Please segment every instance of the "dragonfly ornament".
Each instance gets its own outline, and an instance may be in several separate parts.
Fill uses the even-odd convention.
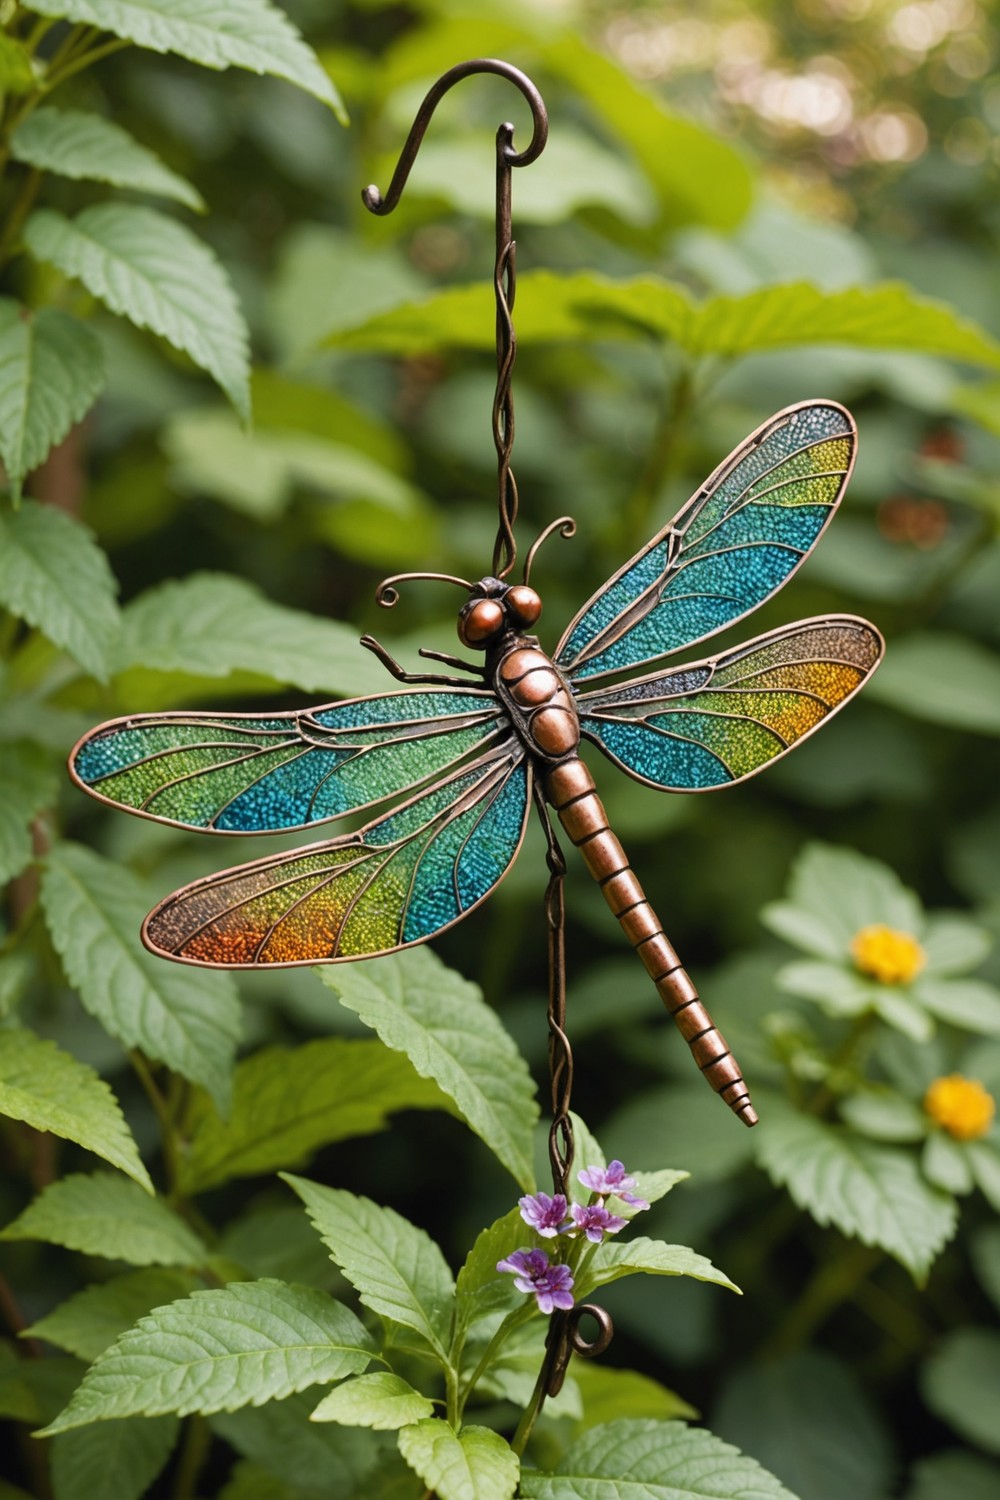
[[[510,471],[513,261],[509,224],[510,166],[533,160],[544,144],[544,107],[528,79],[505,63],[477,60],[450,71],[427,96],[386,198],[366,189],[368,207],[386,213],[397,200],[431,112],[447,86],[474,71],[492,71],[513,80],[532,104],[536,130],[528,150],[514,154],[509,124],[498,132],[498,392],[494,415],[499,464],[501,524],[491,574],[474,583],[446,574],[400,574],[379,586],[379,603],[393,605],[404,579],[434,578],[460,586],[467,595],[458,614],[458,638],[474,660],[422,650],[449,668],[448,673],[408,672],[373,637],[362,637],[402,688],[299,711],[272,713],[161,712],[114,719],[88,732],[71,752],[70,772],[78,787],[106,803],[173,826],[237,836],[306,829],[370,809],[375,813],[359,830],[232,868],[190,883],[158,904],[143,923],[142,940],[153,953],[181,963],[232,969],[350,962],[426,943],[475,910],[501,882],[517,856],[533,804],[545,827],[554,880],[563,868],[551,822],[551,809],[594,879],[711,1086],[747,1126],[758,1120],[745,1080],[667,937],[609,821],[579,746],[587,739],[621,770],[652,789],[698,793],[742,783],[813,734],[865,684],[883,654],[880,633],[864,619],[838,613],[781,626],[740,645],[678,665],[654,665],[700,644],[763,605],[795,575],[835,513],[854,464],[857,436],[851,415],[833,400],[808,400],[776,413],[729,455],[676,515],[584,604],[549,654],[533,632],[543,609],[530,569],[544,538],[575,529],[569,517],[553,522],[533,544],[520,581],[512,581],[516,488]],[[554,1156],[554,1177],[565,1184],[570,1150]],[[549,917],[553,928],[561,922],[561,894]],[[568,1134],[568,1091],[563,1092],[562,1126]]]

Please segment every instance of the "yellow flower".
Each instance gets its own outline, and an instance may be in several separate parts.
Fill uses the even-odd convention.
[[[960,1140],[976,1139],[986,1134],[994,1117],[996,1105],[993,1097],[979,1081],[967,1078],[959,1073],[936,1078],[924,1096],[924,1108],[931,1117],[950,1134]]]
[[[860,930],[851,941],[850,950],[856,966],[863,973],[869,975],[884,984],[908,983],[919,974],[926,964],[926,955],[920,943],[911,935],[881,924],[873,924]]]

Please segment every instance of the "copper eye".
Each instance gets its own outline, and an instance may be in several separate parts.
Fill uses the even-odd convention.
[[[504,602],[516,625],[527,626],[533,625],[538,619],[542,611],[542,601],[534,589],[525,585],[515,585],[508,590]]]
[[[496,599],[479,599],[464,607],[460,614],[458,624],[458,634],[462,643],[471,648],[484,647],[503,627],[505,618],[503,607]]]

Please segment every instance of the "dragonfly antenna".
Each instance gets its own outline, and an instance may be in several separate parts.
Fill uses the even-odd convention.
[[[512,376],[517,347],[512,318],[516,286],[515,243],[512,237],[511,192],[511,168],[529,165],[539,157],[547,141],[548,119],[544,101],[532,81],[516,67],[502,60],[482,58],[460,63],[444,73],[430,89],[419,108],[384,197],[373,183],[362,191],[363,202],[370,212],[383,217],[396,207],[434,111],[442,96],[458,81],[473,74],[493,73],[515,84],[532,108],[533,134],[527,147],[519,153],[513,147],[514,126],[509,122],[501,123],[496,134],[496,252],[495,273],[497,381],[492,414],[493,435],[498,459],[498,530],[493,552],[492,573],[503,580],[514,567],[517,551],[513,528],[518,513],[518,492],[510,461],[514,438]]]
[[[418,580],[440,581],[455,584],[471,594],[474,585],[457,576],[434,572],[409,572],[391,576],[383,580],[376,589],[376,601],[382,608],[392,608],[397,604],[400,596],[396,585],[403,582]]]
[[[576,534],[576,523],[572,517],[564,516],[552,522],[541,532],[532,545],[529,551],[525,562],[522,581],[526,586],[529,582],[531,570],[535,556],[546,540],[557,530],[563,538],[570,538]]]

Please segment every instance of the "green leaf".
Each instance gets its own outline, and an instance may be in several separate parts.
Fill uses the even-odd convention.
[[[329,105],[344,124],[347,120],[338,93],[310,47],[305,43],[284,12],[266,0],[36,0],[31,8],[38,13],[96,26],[158,53],[175,53],[208,68],[222,70],[234,66],[259,74],[287,79]]]
[[[931,1183],[949,1193],[966,1194],[972,1190],[973,1178],[970,1164],[964,1147],[943,1132],[934,1132],[928,1136],[921,1157],[921,1163],[924,1174]]]
[[[976,1184],[994,1210],[1000,1214],[1000,1151],[995,1140],[981,1140],[968,1142],[966,1152]]]
[[[161,335],[213,376],[244,420],[250,418],[248,332],[230,281],[213,251],[179,223],[152,209],[129,204],[108,203],[85,208],[73,221],[50,209],[36,210],[25,225],[24,239],[32,254],[82,282],[93,295],[133,323]]]
[[[381,1316],[419,1332],[443,1364],[447,1363],[454,1285],[450,1271],[437,1244],[425,1232],[392,1210],[343,1190],[332,1189],[286,1173],[279,1174],[300,1197],[312,1222],[346,1278],[356,1289],[363,1303]]]
[[[234,1075],[231,1111],[223,1121],[205,1095],[199,1099],[185,1121],[185,1134],[191,1140],[181,1168],[180,1189],[187,1195],[235,1178],[303,1164],[319,1146],[384,1129],[390,1113],[405,1108],[441,1108],[447,1103],[434,1084],[419,1077],[405,1058],[388,1051],[376,1041],[332,1038],[313,1041],[293,1050],[275,1047],[261,1050],[238,1065]]]
[[[482,1318],[510,1311],[522,1301],[522,1294],[517,1292],[509,1276],[496,1272],[497,1263],[523,1245],[530,1234],[518,1208],[514,1208],[479,1233],[459,1272],[456,1283],[456,1326],[459,1330],[469,1328]]]
[[[597,1288],[627,1276],[639,1273],[668,1276],[688,1276],[701,1281],[713,1283],[739,1293],[739,1288],[705,1258],[689,1248],[643,1237],[620,1242],[607,1241],[598,1246],[582,1268],[575,1289],[577,1300],[585,1299]]]
[[[935,1354],[924,1365],[921,1372],[921,1389],[925,1402],[932,1412],[964,1437],[991,1453],[1000,1453],[1000,1438],[996,1418],[996,1393],[1000,1386],[1000,1334],[996,1330],[970,1327],[958,1329],[946,1335]]]
[[[977,1455],[963,1450],[954,1450],[934,1454],[917,1462],[912,1471],[913,1484],[906,1492],[906,1500],[964,1500],[993,1500],[1000,1491],[1000,1467]]]
[[[432,1078],[454,1101],[461,1116],[502,1162],[525,1192],[533,1191],[533,1129],[539,1111],[528,1067],[495,1013],[483,1000],[480,990],[443,965],[429,949],[419,948],[359,965],[320,970],[321,977],[347,1007],[373,1028],[388,1047],[405,1052],[421,1076]]]
[[[927,959],[926,976],[950,976],[978,966],[993,947],[993,937],[985,929],[962,917],[931,915],[921,941]]]
[[[320,1291],[267,1279],[194,1293],[191,1297],[157,1309],[124,1334],[92,1364],[65,1411],[44,1432],[48,1435],[92,1422],[134,1415],[227,1411],[280,1398],[318,1383],[333,1381],[366,1368],[374,1351],[373,1341],[354,1315]]]
[[[880,923],[919,936],[923,925],[923,913],[918,899],[886,865],[849,849],[812,843],[806,846],[793,864],[787,902],[765,907],[761,915],[765,925],[790,941],[806,945],[789,921],[792,908],[806,925],[796,930],[810,933],[811,951],[826,957],[849,961],[850,943],[861,928]],[[820,951],[821,940],[826,951]]]
[[[114,1093],[92,1068],[26,1029],[0,1030],[0,1114],[74,1142],[121,1169],[151,1194],[154,1189]]]
[[[466,1425],[458,1435],[444,1419],[428,1418],[414,1425],[403,1428],[399,1435],[399,1449],[405,1460],[425,1484],[443,1500],[511,1500],[517,1488],[520,1469],[518,1458],[500,1435],[484,1427]]]
[[[105,1350],[123,1332],[155,1307],[187,1296],[198,1286],[194,1276],[179,1270],[153,1268],[128,1273],[77,1292],[25,1331],[27,1336],[43,1339],[89,1363]]]
[[[54,644],[66,650],[88,672],[102,681],[107,680],[110,649],[119,628],[119,616],[115,598],[117,587],[106,558],[87,528],[54,507],[27,501],[16,514],[0,514],[0,603],[13,613],[41,630]]]
[[[225,574],[196,573],[181,581],[169,581],[141,595],[125,610],[122,634],[115,653],[116,671],[137,665],[163,672],[185,672],[212,678],[224,677],[237,668],[306,690],[354,695],[386,689],[386,671],[360,646],[349,627],[267,602],[255,587]]]
[[[901,987],[887,986],[873,986],[871,992],[874,1009],[882,1019],[918,1044],[928,1043],[934,1033],[934,1023],[922,1008]]]
[[[577,1360],[573,1366],[573,1373],[582,1398],[583,1408],[582,1426],[587,1428],[622,1418],[651,1418],[663,1421],[674,1419],[697,1419],[698,1411],[673,1391],[647,1376],[635,1371],[608,1367],[595,1360]]]
[[[4,94],[19,95],[33,91],[37,86],[39,81],[35,73],[30,54],[22,44],[6,32],[0,32],[0,90]]]
[[[395,1455],[395,1438],[362,1428],[348,1429],[335,1424],[313,1423],[310,1418],[316,1403],[316,1392],[310,1391],[253,1410],[248,1408],[211,1417],[212,1430],[234,1449],[281,1482],[283,1487],[259,1492],[256,1500],[374,1500],[381,1495],[376,1473],[390,1454],[395,1468],[404,1468]],[[398,1500],[415,1500],[411,1494],[404,1493]]]
[[[892,1483],[894,1464],[890,1440],[871,1401],[850,1368],[824,1352],[808,1351],[784,1359],[734,1368],[713,1413],[713,1424],[724,1438],[752,1451],[798,1496],[822,1495],[823,1500],[883,1500]]]
[[[775,976],[778,987],[791,994],[815,1001],[830,1015],[837,1017],[854,1016],[872,1008],[877,998],[877,983],[834,963],[815,961],[798,961],[783,966]],[[774,931],[787,926],[783,915],[785,910],[799,910],[780,905],[765,908],[762,917]]]
[[[24,477],[40,465],[48,453],[88,411],[105,385],[104,350],[96,336],[78,319],[49,307],[33,312],[10,298],[0,298],[0,451],[15,505],[20,501]]]
[[[620,1420],[592,1428],[576,1440],[552,1472],[522,1471],[521,1492],[526,1500],[630,1500],[795,1500],[778,1480],[745,1455],[702,1429],[690,1428],[681,1423],[640,1420]]]
[[[991,1224],[981,1228],[973,1235],[970,1250],[979,1283],[996,1308],[1000,1312],[1000,1224]]]
[[[31,825],[35,817],[54,802],[56,795],[56,780],[50,761],[26,745],[0,746],[0,886],[5,885],[24,870],[35,857]]]
[[[434,1410],[434,1404],[399,1376],[388,1372],[376,1372],[355,1377],[340,1384],[322,1400],[311,1415],[311,1420],[317,1422],[335,1422],[346,1426],[372,1428],[378,1430],[395,1430],[431,1416]]]
[[[204,1265],[209,1252],[203,1242],[165,1203],[124,1178],[103,1173],[73,1174],[48,1185],[0,1235],[10,1241],[39,1240],[82,1252],[124,1261],[135,1266],[151,1265],[193,1267]]]
[[[107,182],[117,186],[176,200],[196,210],[205,210],[204,200],[192,185],[164,165],[154,153],[139,143],[122,127],[89,111],[67,110],[45,107],[36,110],[21,121],[11,136],[11,157],[43,171],[51,171],[70,178]]]
[[[893,648],[870,686],[870,696],[914,717],[951,728],[993,735],[1000,735],[1000,657],[974,640],[941,632],[915,632],[893,642]]]
[[[951,980],[930,978],[918,980],[913,987],[913,995],[926,1010],[939,1019],[949,1024],[989,1036],[1000,1036],[1000,992],[993,986],[975,979]]]
[[[874,1088],[845,1097],[840,1104],[840,1113],[845,1122],[855,1130],[872,1138],[885,1141],[906,1142],[921,1140],[926,1133],[927,1117],[914,1103],[888,1088]]]
[[[762,287],[739,296],[719,296],[698,302],[684,286],[651,276],[615,282],[594,273],[557,274],[542,271],[525,273],[518,280],[518,336],[526,342],[656,338],[682,350],[692,358],[731,357],[818,344],[846,344],[855,348],[912,350],[1000,368],[1000,343],[942,302],[924,298],[898,282],[826,291],[806,281]],[[448,288],[419,302],[405,304],[329,332],[324,342],[337,347],[413,355],[449,347],[484,349],[491,347],[493,325],[489,315],[489,288],[463,285]]]
[[[228,1103],[233,1058],[240,1031],[240,1008],[232,976],[167,963],[147,952],[139,938],[139,929],[150,903],[134,875],[84,847],[62,842],[51,851],[42,880],[42,900],[49,929],[69,979],[79,991],[82,1002],[110,1034],[207,1088],[221,1108]]]
[[[54,1500],[91,1500],[98,1495],[114,1496],[114,1500],[141,1500],[166,1463],[177,1441],[180,1424],[175,1416],[119,1420],[83,1430],[60,1434],[53,1442],[51,1461]]]
[[[958,1223],[954,1199],[926,1185],[912,1156],[904,1151],[874,1145],[844,1130],[794,1112],[776,1098],[768,1100],[768,1114],[758,1142],[758,1162],[778,1186],[786,1186],[794,1201],[822,1225],[833,1224],[845,1234],[882,1248],[906,1266],[918,1283],[922,1283],[936,1254],[952,1236]]]
[[[310,1285],[329,1290],[338,1278],[338,1273],[299,1205],[277,1199],[268,1194],[252,1203],[246,1213],[228,1224],[218,1244],[217,1253],[230,1263],[238,1265],[249,1273],[249,1278],[275,1278]]]

